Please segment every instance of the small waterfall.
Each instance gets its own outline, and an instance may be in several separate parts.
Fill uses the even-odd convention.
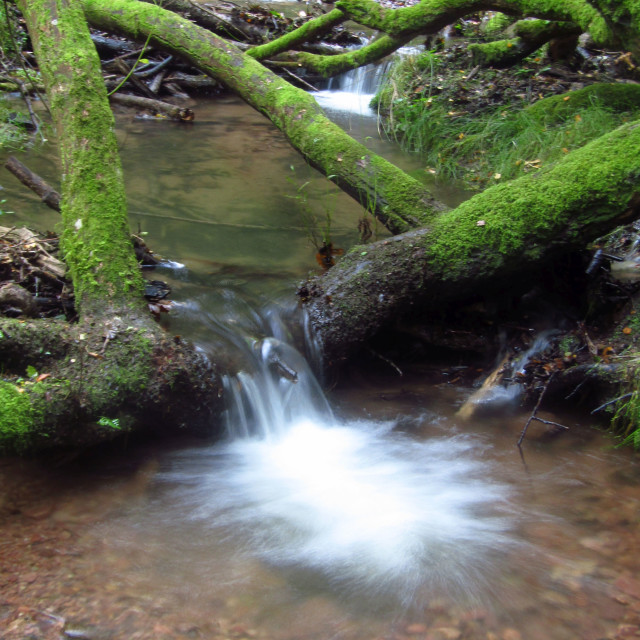
[[[328,89],[312,94],[323,108],[330,111],[349,112],[364,115],[373,115],[373,110],[368,106],[380,85],[391,63],[391,59],[386,59],[378,63],[361,67],[348,71],[341,75],[330,79]]]
[[[515,544],[510,532],[514,524],[507,486],[493,480],[490,464],[482,457],[487,445],[477,438],[443,432],[425,441],[395,430],[395,422],[337,420],[304,357],[283,339],[282,323],[274,313],[258,322],[258,311],[250,321],[234,322],[233,334],[243,324],[253,329],[234,340],[244,351],[243,369],[226,380],[228,439],[196,454],[187,451],[183,464],[177,459],[168,475],[180,493],[178,502],[187,510],[185,516],[209,524],[216,538],[231,541],[239,557],[255,558],[292,579],[346,597],[399,603],[406,608],[447,593],[466,601],[498,577],[491,572],[496,557]],[[270,335],[255,336],[257,326],[273,329]],[[229,332],[230,318],[223,329]]]

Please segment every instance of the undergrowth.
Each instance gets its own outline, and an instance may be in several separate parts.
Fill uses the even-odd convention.
[[[621,438],[620,446],[630,445],[636,450],[640,450],[640,391],[636,387],[618,406],[611,423],[612,428]]]
[[[385,84],[374,100],[374,105],[384,117],[383,126],[388,134],[398,140],[404,149],[422,154],[427,172],[445,180],[463,180],[469,188],[483,188],[489,184],[514,178],[556,161],[565,154],[610,131],[629,120],[640,116],[640,100],[634,106],[603,103],[595,93],[589,100],[576,100],[576,107],[545,113],[539,101],[534,109],[529,105],[543,95],[513,95],[508,103],[489,104],[479,96],[474,100],[475,84],[470,86],[467,70],[451,70],[438,53],[428,52],[400,60],[392,70]],[[512,78],[529,78],[536,69],[522,67],[508,71]],[[491,89],[491,82],[500,72],[484,69],[482,81]]]

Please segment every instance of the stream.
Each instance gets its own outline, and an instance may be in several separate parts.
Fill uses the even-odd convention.
[[[294,285],[317,266],[310,238],[328,230],[335,245],[346,248],[358,242],[359,206],[307,167],[269,122],[233,97],[199,102],[193,126],[117,115],[132,225],[167,262],[150,276],[170,283],[175,307],[166,325],[211,353],[222,343],[239,354],[244,370],[225,381],[229,403],[226,438],[214,443],[180,437],[170,442],[121,442],[73,460],[0,460],[0,638],[164,639],[367,640],[591,640],[640,637],[640,465],[633,451],[619,449],[584,416],[540,414],[570,428],[551,437],[541,425],[532,424],[521,456],[514,444],[529,414],[510,404],[481,411],[465,422],[456,412],[474,390],[452,384],[428,367],[414,366],[401,377],[385,366],[352,373],[328,392],[314,377],[312,341],[306,359],[290,346],[284,318],[291,313]],[[405,155],[378,134],[375,120],[363,104],[328,91],[319,97],[333,117],[362,142],[426,181],[417,158]],[[5,175],[3,195],[12,223],[54,229],[57,217]],[[55,185],[54,152],[50,149],[19,153],[20,159]],[[435,195],[453,205],[465,197],[458,190],[440,187]]]

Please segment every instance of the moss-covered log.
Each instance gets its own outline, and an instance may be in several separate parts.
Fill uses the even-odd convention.
[[[577,38],[581,33],[580,27],[573,23],[551,22],[540,20],[525,20],[516,22],[513,28],[514,37],[487,43],[472,44],[468,46],[474,65],[491,66],[499,68],[511,66],[518,63],[525,58],[553,39],[568,36],[575,37],[575,44],[577,44]]]
[[[338,9],[334,9],[328,13],[317,17],[311,20],[294,30],[270,42],[256,46],[248,50],[246,53],[257,60],[264,60],[275,56],[286,51],[293,49],[300,45],[328,32],[334,27],[345,21],[348,16]]]
[[[143,42],[150,34],[152,44],[175,54],[224,83],[248,103],[265,115],[283,132],[294,147],[314,166],[373,213],[395,234],[426,223],[446,208],[435,200],[424,186],[390,163],[357,142],[327,118],[312,96],[283,80],[229,42],[159,7],[130,0],[81,0],[89,22],[99,28],[123,34]]]
[[[406,44],[412,38],[408,37],[396,37],[384,35],[370,43],[358,49],[335,55],[320,55],[304,52],[293,54],[292,59],[299,65],[326,78],[332,77],[353,69],[373,63],[384,58]]]
[[[640,122],[629,123],[570,154],[554,166],[503,185],[497,185],[467,201],[451,212],[441,216],[426,228],[370,245],[356,248],[326,274],[305,284],[298,293],[306,303],[313,327],[324,345],[327,364],[337,362],[381,330],[406,314],[425,308],[435,310],[447,303],[491,294],[505,286],[514,294],[514,282],[523,287],[534,281],[539,268],[566,252],[581,248],[588,242],[640,213]]]
[[[589,32],[599,44],[609,44],[615,40],[611,29],[601,14],[585,0],[421,0],[417,5],[396,9],[384,8],[373,0],[337,0],[336,7],[347,14],[358,23],[396,37],[409,36],[435,32],[469,14],[486,10],[496,10],[508,15],[520,17],[534,17],[546,20],[576,23],[582,31]]]

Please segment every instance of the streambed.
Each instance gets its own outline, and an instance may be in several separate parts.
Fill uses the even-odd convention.
[[[276,437],[221,442],[120,443],[110,451],[72,461],[1,461],[2,495],[0,506],[0,627],[3,638],[112,638],[419,639],[618,638],[640,636],[640,467],[633,452],[613,449],[611,442],[580,415],[546,416],[571,428],[551,439],[531,428],[521,460],[514,442],[528,415],[508,408],[464,423],[455,413],[472,391],[434,380],[427,371],[414,370],[402,377],[369,370],[342,382],[328,397],[334,416],[315,395],[307,396],[308,406],[323,405],[304,420],[299,412]],[[313,174],[267,121],[231,97],[199,106],[194,126],[118,118],[133,228],[139,224],[151,247],[174,263],[152,274],[171,283],[177,304],[170,329],[195,340],[205,351],[215,338],[216,317],[241,328],[259,324],[261,303],[292,292],[296,282],[317,267],[309,236],[330,218],[333,241],[344,248],[356,242],[360,208]],[[15,210],[11,223],[53,229],[57,218],[5,178],[6,208]],[[344,120],[367,144],[380,145],[373,121],[351,113]],[[53,183],[56,170],[51,155],[25,153],[20,158]],[[387,148],[392,160],[418,171],[418,163]]]

